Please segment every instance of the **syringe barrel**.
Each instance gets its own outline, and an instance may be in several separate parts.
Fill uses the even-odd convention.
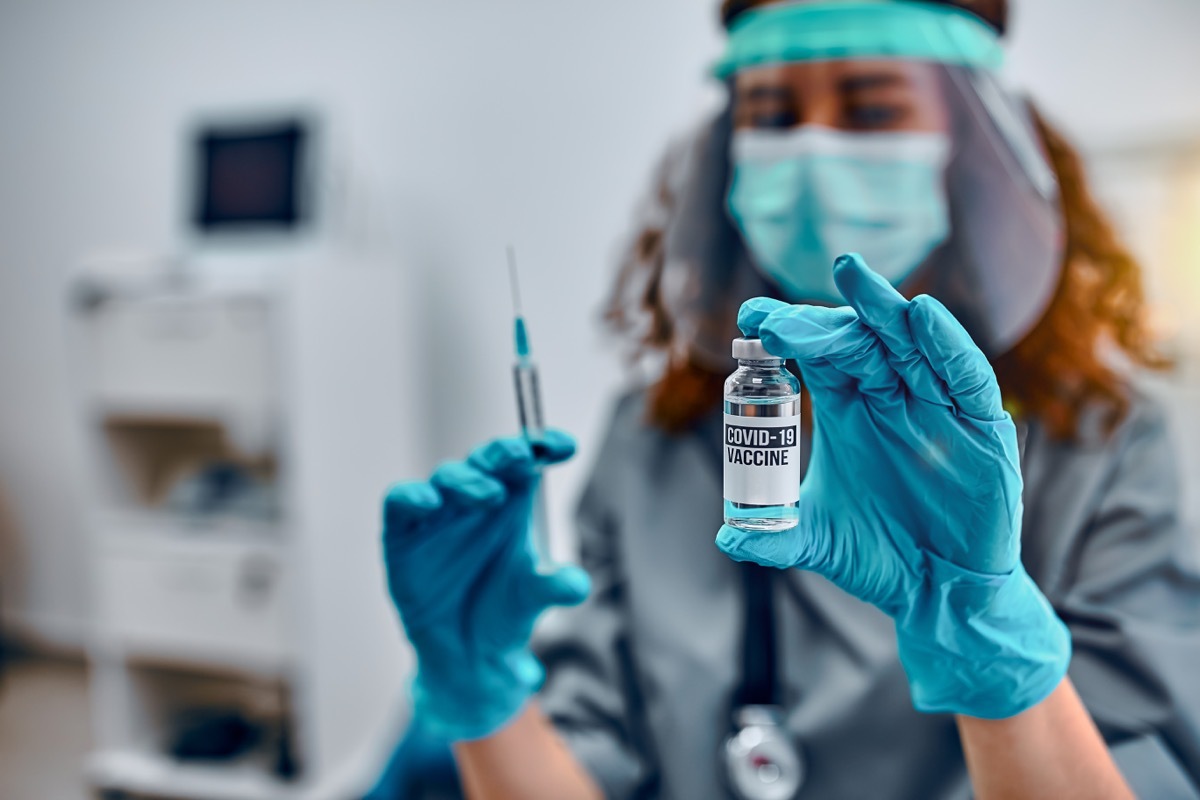
[[[519,362],[514,365],[513,371],[519,419],[520,425],[525,436],[533,442],[540,441],[544,433],[539,381],[536,367],[528,362],[524,363]]]
[[[541,476],[541,460],[544,453],[543,439],[544,431],[537,368],[526,359],[521,359],[514,366],[513,372],[520,426],[524,436],[531,444],[533,453],[538,462],[538,481],[531,523],[531,533],[533,545],[538,561],[538,571],[551,572],[554,568],[549,541],[549,523],[544,480]]]

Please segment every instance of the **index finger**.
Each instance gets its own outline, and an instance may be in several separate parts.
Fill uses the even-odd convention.
[[[804,305],[784,306],[769,314],[759,327],[760,338],[767,351],[782,358],[789,358],[797,361],[808,385],[820,384],[832,388],[843,386],[848,378],[864,393],[885,399],[894,399],[901,385],[900,378],[887,360],[886,348],[875,333],[849,307],[831,308]]]
[[[774,312],[788,306],[788,304],[776,299],[765,297],[755,297],[744,302],[739,309],[737,324],[743,335],[749,338],[760,338],[760,329],[765,320]]]

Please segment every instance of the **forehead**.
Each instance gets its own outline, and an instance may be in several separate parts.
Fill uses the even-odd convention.
[[[819,61],[771,64],[740,71],[735,78],[735,86],[739,94],[758,88],[788,87],[798,90],[888,88],[917,92],[928,92],[931,98],[940,97],[939,66],[933,63],[898,59],[859,60]]]

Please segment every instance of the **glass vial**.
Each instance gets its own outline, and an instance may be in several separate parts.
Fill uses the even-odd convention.
[[[733,341],[733,354],[740,366],[727,380],[724,387],[724,516],[726,525],[757,532],[786,530],[797,526],[801,473],[800,450],[800,385],[798,379],[785,369],[783,360],[767,353],[760,340],[742,338]]]

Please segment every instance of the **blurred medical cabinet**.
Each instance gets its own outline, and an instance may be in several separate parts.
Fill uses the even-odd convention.
[[[324,160],[330,146],[312,114],[258,113],[204,118],[181,136],[179,252],[159,258],[86,257],[70,289],[72,371],[89,460],[87,526],[93,621],[88,650],[96,746],[86,770],[97,790],[160,797],[240,798],[353,797],[373,778],[396,719],[409,659],[383,589],[376,536],[378,499],[389,478],[406,471],[412,423],[399,365],[407,336],[403,276],[395,267],[354,256],[329,233],[330,202]]]

